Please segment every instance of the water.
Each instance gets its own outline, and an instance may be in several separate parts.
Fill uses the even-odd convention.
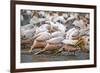
[[[49,52],[45,52],[41,54],[37,55],[35,55],[33,54],[37,51],[33,51],[32,53],[28,53],[27,51],[22,51],[21,54],[21,63],[26,63],[37,62],[41,62],[54,61],[65,61],[78,60],[88,60],[89,58],[89,53],[85,53],[78,51],[74,54],[72,53],[64,52],[57,54],[53,54]]]

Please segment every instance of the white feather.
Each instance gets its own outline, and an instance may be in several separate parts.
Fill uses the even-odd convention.
[[[50,38],[52,39],[45,41],[48,43],[61,43],[64,38],[62,37],[56,37],[54,38]]]
[[[65,39],[61,42],[65,44],[75,45],[75,43],[79,40],[71,40]]]

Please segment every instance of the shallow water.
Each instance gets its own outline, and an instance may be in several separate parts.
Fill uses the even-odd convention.
[[[72,53],[64,52],[57,54],[53,54],[49,52],[48,54],[48,52],[44,52],[44,53],[38,55],[34,55],[34,54],[36,51],[31,52],[33,53],[29,53],[26,51],[22,51],[21,54],[21,61],[22,63],[35,62],[40,62],[53,61],[63,61],[76,60],[88,60],[89,58],[89,53],[85,53],[78,51],[74,54]]]

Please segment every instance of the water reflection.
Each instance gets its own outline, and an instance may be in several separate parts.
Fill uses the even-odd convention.
[[[24,51],[24,52],[21,53],[21,62],[24,63],[37,62],[41,62],[54,61],[65,61],[78,60],[88,60],[89,58],[89,53],[76,52],[75,54],[66,52],[63,52],[55,55],[47,52],[37,55],[32,54],[35,52],[31,53],[29,53]]]

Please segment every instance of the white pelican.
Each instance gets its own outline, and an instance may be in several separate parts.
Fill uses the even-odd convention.
[[[46,40],[50,39],[50,33],[49,33],[45,31],[46,32],[42,32],[38,34],[33,37],[34,41],[29,51],[30,52],[32,52],[32,49],[35,48],[40,48],[40,49],[45,47],[46,45]]]
[[[75,37],[79,36],[79,28],[75,28],[75,27],[71,29],[66,32],[66,39],[70,39],[71,40]]]
[[[47,43],[58,44],[56,43],[61,43],[64,39],[64,37],[54,37],[56,38],[52,38],[46,41]]]

